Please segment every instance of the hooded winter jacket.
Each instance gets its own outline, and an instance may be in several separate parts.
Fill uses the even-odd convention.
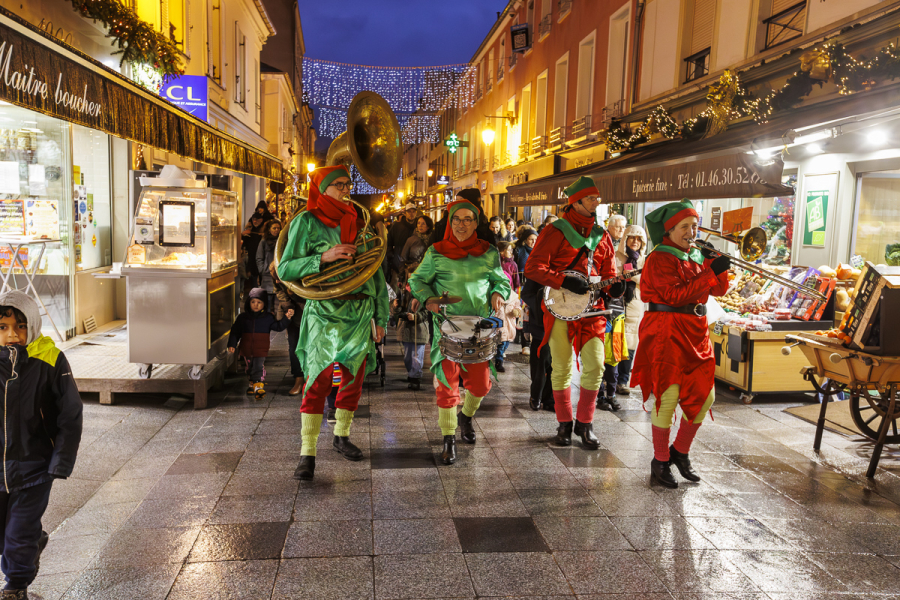
[[[286,316],[279,320],[271,313],[264,311],[255,312],[251,311],[239,313],[232,327],[227,343],[228,348],[236,347],[240,342],[239,355],[248,358],[267,357],[270,346],[270,331],[278,332],[283,331],[287,328],[289,321]]]
[[[36,304],[29,296],[21,292],[15,291],[0,296],[0,306],[11,306],[21,311],[27,319],[28,333],[26,345],[0,346],[0,385],[3,389],[3,433],[4,443],[3,471],[0,485],[1,491],[9,492],[47,482],[54,478],[66,478],[72,473],[82,434],[82,402],[69,365],[64,355],[49,337],[41,335],[41,317]]]

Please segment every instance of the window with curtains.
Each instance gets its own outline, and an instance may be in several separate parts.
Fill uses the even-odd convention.
[[[691,0],[690,34],[688,50],[688,54],[684,60],[686,64],[685,77],[685,82],[689,82],[704,76],[709,72],[709,65],[715,20],[716,0]]]

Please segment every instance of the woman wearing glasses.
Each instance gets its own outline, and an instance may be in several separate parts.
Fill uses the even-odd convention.
[[[445,292],[463,299],[458,303],[446,305],[447,316],[489,317],[492,311],[499,311],[512,293],[510,281],[502,269],[498,251],[485,240],[478,238],[477,231],[481,210],[464,198],[459,198],[448,206],[449,225],[442,240],[428,248],[419,267],[408,281],[413,295],[433,313],[439,312],[438,297]],[[440,350],[436,334],[431,349],[431,369],[437,379],[436,399],[439,410],[439,423],[443,436],[442,463],[453,464],[456,460],[456,427],[460,426],[462,441],[471,444],[476,443],[472,419],[483,398],[491,390],[490,373],[490,361],[466,365],[464,370],[456,363],[445,359]],[[456,407],[460,402],[459,393],[460,375],[466,391],[462,409],[457,417]],[[435,329],[439,331],[440,323],[435,319]]]
[[[301,459],[294,475],[295,479],[308,480],[314,477],[316,445],[326,399],[332,387],[333,363],[340,364],[342,386],[337,395],[333,447],[348,460],[357,461],[363,458],[361,450],[349,441],[350,426],[359,401],[365,375],[376,368],[375,345],[382,340],[389,315],[387,289],[382,278],[377,275],[345,295],[327,300],[307,300],[300,327],[296,354],[308,379],[301,407]],[[356,237],[362,222],[354,205],[342,199],[351,189],[350,174],[344,166],[322,167],[312,172],[308,208],[290,223],[287,243],[276,273],[283,281],[294,281],[318,272],[323,265],[351,258],[357,254]],[[376,338],[373,343],[370,322],[375,318]]]

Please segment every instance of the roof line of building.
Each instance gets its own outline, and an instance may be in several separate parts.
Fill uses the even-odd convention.
[[[490,30],[476,50],[476,51],[472,58],[470,59],[469,64],[474,63],[484,47],[491,38],[502,22],[511,12],[516,4],[517,5],[520,0],[509,0],[508,4],[498,17],[494,24]]]
[[[263,5],[262,0],[253,0],[269,32],[269,35],[272,36],[276,35],[276,31]]]

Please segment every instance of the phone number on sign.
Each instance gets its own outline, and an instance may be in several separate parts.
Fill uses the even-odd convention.
[[[767,183],[761,179],[757,173],[753,173],[744,167],[737,167],[735,168],[725,168],[691,174],[678,175],[678,189],[699,188],[712,186],[729,185]]]

